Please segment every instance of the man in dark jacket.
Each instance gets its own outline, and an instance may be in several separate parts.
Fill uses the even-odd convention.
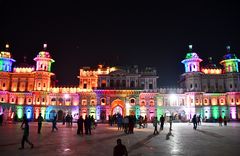
[[[33,146],[33,142],[32,144],[28,139],[29,133],[29,125],[27,120],[25,120],[24,125],[25,125],[23,129],[24,130],[23,137],[21,143],[21,147],[18,149],[21,149],[19,150],[24,149],[24,145],[25,141],[31,146],[32,149],[34,145]]]
[[[114,147],[113,156],[128,156],[128,153],[125,145],[122,144],[121,139],[117,139],[117,145]]]
[[[42,125],[43,117],[41,115],[41,113],[40,113],[37,120],[38,120],[38,134],[42,133],[41,132]]]
[[[79,134],[83,135],[83,124],[84,120],[83,120],[82,116],[80,116],[77,122],[78,127],[77,132],[77,134]]]
[[[163,115],[160,117],[160,122],[161,126],[160,124],[160,130],[163,130],[165,119]]]

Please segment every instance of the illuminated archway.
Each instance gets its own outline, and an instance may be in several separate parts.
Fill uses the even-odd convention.
[[[114,113],[119,113],[124,116],[125,114],[125,109],[124,102],[122,100],[118,99],[114,100],[111,104],[111,115],[116,114]]]

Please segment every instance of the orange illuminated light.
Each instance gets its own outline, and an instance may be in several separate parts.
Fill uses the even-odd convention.
[[[202,72],[206,74],[222,74],[222,69],[202,69]]]

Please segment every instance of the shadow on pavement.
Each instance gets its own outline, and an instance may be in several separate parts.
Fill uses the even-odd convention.
[[[158,135],[154,135],[152,134],[150,135],[146,138],[138,142],[137,142],[131,146],[129,148],[129,152],[128,150],[129,153],[132,152],[132,151],[137,149],[143,146],[151,139],[156,136]]]
[[[216,133],[202,130],[198,129],[196,131],[200,132],[206,135],[218,138],[220,138],[225,137]]]
[[[170,130],[166,136],[166,140],[169,140],[171,135],[173,138],[174,136],[171,132]]]

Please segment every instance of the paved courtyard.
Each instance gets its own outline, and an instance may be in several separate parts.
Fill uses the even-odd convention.
[[[93,130],[91,136],[78,136],[76,133],[76,124],[74,124],[73,128],[67,128],[58,123],[59,130],[56,132],[51,132],[51,123],[44,123],[43,125],[42,134],[38,135],[37,132],[37,123],[30,123],[30,136],[29,138],[35,145],[33,149],[26,145],[24,150],[19,150],[22,135],[22,131],[20,128],[20,124],[8,124],[0,127],[0,156],[23,155],[46,155],[44,156],[53,155],[66,155],[99,156],[111,156],[113,152],[113,148],[116,144],[116,139],[120,137],[127,148],[130,156],[154,156],[183,155],[216,156],[230,155],[228,156],[240,155],[240,123],[229,123],[227,127],[219,127],[217,123],[203,123],[196,131],[192,129],[192,124],[186,123],[173,123],[173,131],[169,134],[169,124],[166,125],[163,131],[161,131],[159,135],[153,135],[153,129],[152,124],[149,124],[148,128],[141,129],[135,128],[134,134],[126,135],[121,131],[118,131],[116,127],[110,127],[105,124],[99,124],[97,129]]]

